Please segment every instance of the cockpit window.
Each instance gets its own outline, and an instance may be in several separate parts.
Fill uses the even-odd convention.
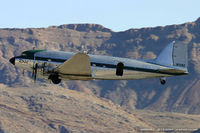
[[[43,50],[30,50],[22,52],[21,57],[24,58],[30,59],[34,59],[34,54],[38,52],[45,51]]]

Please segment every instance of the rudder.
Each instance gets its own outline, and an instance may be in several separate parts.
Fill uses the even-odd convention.
[[[181,67],[186,68],[187,68],[188,64],[187,57],[187,45],[183,43],[179,42],[175,43],[174,44],[172,57],[173,59],[173,66]]]
[[[155,60],[156,64],[158,64],[166,66],[173,66],[187,69],[188,64],[187,57],[187,45],[185,43],[181,42],[176,42],[174,41],[172,42],[165,47],[165,48]]]

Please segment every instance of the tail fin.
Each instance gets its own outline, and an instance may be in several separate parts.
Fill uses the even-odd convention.
[[[169,66],[173,66],[177,67],[184,68],[187,70],[188,63],[187,58],[187,45],[185,43],[179,42],[176,43],[174,40],[173,42],[167,45],[166,47],[155,60],[156,63],[162,65]]]

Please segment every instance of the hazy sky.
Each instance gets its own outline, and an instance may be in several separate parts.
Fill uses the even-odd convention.
[[[178,24],[190,21],[195,21],[200,15],[200,0],[0,0],[0,28],[10,28],[17,27],[15,28],[38,27],[47,27],[51,25],[56,25],[76,23],[93,23],[100,24],[115,31],[119,31],[126,30],[131,28],[152,27],[157,26],[161,26],[173,24]]]

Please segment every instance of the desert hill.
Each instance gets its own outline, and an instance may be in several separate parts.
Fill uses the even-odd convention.
[[[4,133],[10,132],[14,132],[18,133],[27,132],[39,133],[44,132],[57,132],[61,133],[76,132],[120,132],[127,133],[140,132],[146,129],[157,131],[161,128],[166,129],[187,129],[191,131],[195,131],[199,125],[200,121],[200,115],[189,115],[174,113],[157,113],[152,111],[142,110],[136,110],[132,112],[127,112],[118,105],[113,103],[109,100],[95,97],[95,96],[72,90],[67,89],[59,86],[53,85],[47,85],[42,87],[38,86],[32,87],[10,87],[0,83],[0,132]]]
[[[200,27],[200,18],[194,22],[185,23],[180,25],[171,25],[162,27],[135,29],[119,32],[114,32],[111,30],[100,25],[92,24],[74,24],[57,26],[53,26],[46,28],[11,29],[0,29],[0,71],[1,73],[0,82],[7,85],[12,86],[16,84],[22,84],[27,85],[31,82],[29,78],[23,77],[22,72],[11,65],[8,61],[9,58],[15,55],[19,55],[23,51],[36,47],[36,49],[48,49],[68,51],[72,51],[76,52],[86,49],[92,54],[99,54],[133,58],[140,58],[144,59],[151,58],[155,58],[164,47],[170,42],[174,40],[178,41],[182,41],[188,44],[189,70],[190,74],[187,76],[168,78],[167,83],[165,86],[160,85],[158,79],[154,79],[131,81],[105,81],[79,82],[64,82],[61,84],[67,88],[83,91],[97,95],[111,100],[115,103],[119,104],[125,108],[132,110],[136,108],[141,109],[147,108],[159,111],[171,111],[196,114],[200,114],[200,103],[199,99],[200,95],[199,79],[200,67],[200,33],[199,35]]]
[[[173,77],[167,78],[167,84],[163,86],[160,84],[158,79],[151,79],[127,81],[63,81],[62,83],[55,91],[62,91],[64,87],[67,91],[74,90],[82,92],[84,95],[88,95],[95,98],[96,97],[110,100],[114,103],[114,106],[119,105],[121,112],[121,108],[127,112],[133,113],[137,110],[151,110],[151,111],[184,113],[183,116],[179,114],[177,119],[189,121],[194,119],[187,118],[187,114],[193,114],[191,117],[195,114],[200,114],[200,75],[200,22],[200,18],[195,21],[177,25],[170,25],[162,27],[155,27],[136,29],[130,29],[125,31],[115,32],[98,24],[73,24],[57,26],[51,26],[47,28],[29,28],[25,29],[13,28],[12,29],[8,28],[0,29],[0,71],[1,75],[0,80],[1,85],[8,90],[12,90],[13,96],[4,103],[2,103],[1,108],[2,117],[7,118],[9,124],[9,110],[14,106],[14,110],[19,110],[20,106],[17,108],[11,101],[19,100],[19,104],[29,113],[31,112],[25,100],[31,101],[28,92],[25,93],[27,89],[33,93],[35,98],[40,91],[33,88],[38,87],[41,91],[46,89],[50,92],[55,90],[51,89],[51,84],[38,81],[35,85],[31,79],[31,74],[26,72],[22,75],[22,70],[18,69],[9,63],[8,59],[14,56],[19,55],[24,51],[34,48],[39,49],[46,49],[68,51],[78,52],[79,51],[87,50],[92,54],[110,55],[115,56],[133,58],[150,59],[155,58],[166,45],[172,41],[181,41],[188,44],[189,75],[187,76]],[[158,127],[158,121],[151,121],[156,114],[152,113],[152,116],[149,115],[141,119],[145,120],[149,119],[145,122],[138,126],[149,126]],[[55,130],[45,124],[39,128],[33,127],[38,131],[45,132],[46,129],[53,132],[56,131],[60,131],[59,124],[54,124]],[[62,129],[73,131],[76,129],[66,125],[61,125]],[[27,116],[26,119],[30,126],[35,124],[31,121],[32,117]],[[168,116],[163,114],[159,119],[169,121]],[[47,103],[43,102],[44,106],[47,104],[51,108],[56,109],[47,99]],[[34,104],[32,108],[40,108],[41,105]],[[0,125],[4,131],[6,126],[1,124],[7,122],[1,122]],[[5,98],[3,91],[0,96],[0,99]],[[16,95],[24,96],[24,101],[23,98],[15,98]],[[127,129],[127,131],[134,130],[136,126]],[[88,131],[93,129],[89,128],[82,130],[84,131]],[[103,129],[105,129],[101,124],[97,125]],[[81,132],[84,124],[79,127]],[[45,117],[45,121],[50,117]],[[116,121],[121,121],[118,117]],[[106,111],[103,107],[102,112]],[[37,115],[37,119],[41,120]],[[19,132],[24,129],[22,127]],[[196,125],[191,123],[189,125]],[[85,108],[81,106],[82,107],[78,109]],[[16,116],[21,114],[15,114]],[[72,119],[75,120],[74,116]],[[129,127],[128,123],[126,126]],[[176,123],[181,123],[174,121]]]
[[[117,105],[108,100],[102,100],[91,95],[86,94],[56,86],[49,85],[45,87],[35,87],[29,88],[25,87],[15,88],[10,88],[7,86],[1,84],[0,95],[1,93],[0,102],[0,131],[7,132],[62,132],[60,133],[69,132],[132,132],[136,131],[138,127],[143,128],[154,128],[150,125],[131,114],[126,112]]]

